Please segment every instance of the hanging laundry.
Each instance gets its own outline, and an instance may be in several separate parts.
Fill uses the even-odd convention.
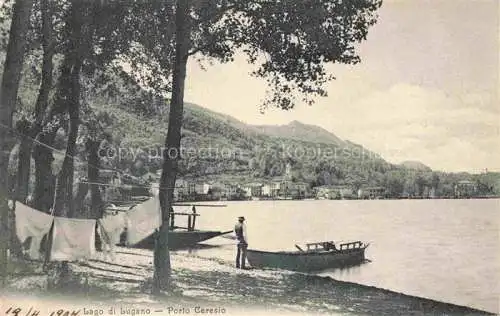
[[[120,237],[125,229],[126,225],[126,218],[124,213],[119,213],[121,214],[107,216],[103,218],[98,220],[98,231],[101,242],[101,247],[106,259],[107,256],[113,261],[115,260],[115,256],[114,251],[115,245],[120,243]]]
[[[95,254],[95,233],[96,219],[80,219],[56,217],[54,219],[53,238],[50,259],[53,261],[72,261],[89,258]]]
[[[98,252],[97,254],[101,253],[104,256],[103,259],[105,261],[108,259],[112,260],[110,261],[115,261],[115,255],[114,246],[108,234],[104,229],[99,220],[97,221],[98,223],[96,233],[96,241],[99,240],[100,242],[100,249],[96,249],[99,251]]]
[[[128,221],[127,230],[127,244],[132,245],[138,243],[150,235],[161,226],[161,214],[158,197],[154,197],[136,206],[127,212]]]
[[[40,259],[40,247],[42,239],[50,230],[54,217],[50,215],[29,207],[26,205],[16,201],[15,208],[16,234],[22,244],[27,243],[30,238],[28,254],[31,259]]]
[[[126,213],[122,212],[116,215],[109,215],[104,217],[98,221],[102,228],[109,238],[109,242],[116,246],[120,241],[120,235],[124,230],[127,226],[127,222]]]

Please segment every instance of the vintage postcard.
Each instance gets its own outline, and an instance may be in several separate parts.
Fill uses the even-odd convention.
[[[51,0],[0,0],[0,153],[0,316],[280,315],[499,315],[500,204],[499,1],[493,0]]]

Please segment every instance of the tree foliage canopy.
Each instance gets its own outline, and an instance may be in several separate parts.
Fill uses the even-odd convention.
[[[280,1],[244,0],[194,0],[189,14],[190,44],[189,55],[200,61],[207,60],[225,63],[233,61],[236,54],[243,51],[249,63],[257,66],[251,75],[267,80],[269,88],[263,107],[276,106],[283,109],[291,109],[300,101],[312,104],[315,97],[327,95],[324,85],[335,77],[324,68],[329,63],[355,64],[361,61],[356,52],[356,44],[366,39],[370,27],[376,23],[377,17],[376,13],[383,0],[357,0],[353,1],[331,0],[311,0],[307,1],[285,0]],[[142,33],[134,37],[135,45],[129,56],[134,66],[148,64],[151,76],[159,72],[168,80],[172,67],[169,63],[173,58],[175,38],[175,1],[152,1],[151,5],[146,11],[143,26],[137,29]],[[153,85],[158,86],[150,76],[147,81]]]

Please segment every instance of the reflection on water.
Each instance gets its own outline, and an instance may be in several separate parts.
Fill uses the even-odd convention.
[[[500,243],[498,234],[500,218],[498,214],[500,200],[417,200],[325,201],[272,201],[228,202],[227,208],[199,208],[200,217],[197,223],[199,229],[227,230],[233,228],[238,216],[243,215],[247,219],[249,248],[263,250],[293,250],[296,243],[330,240],[358,240],[371,243],[365,254],[371,262],[349,268],[324,271],[318,275],[389,289],[400,292],[478,308],[498,313],[499,275],[498,267]],[[214,247],[203,246],[185,252],[205,257],[218,258],[233,263],[236,249],[235,242],[226,238],[218,237],[203,243]]]
[[[348,276],[354,274],[359,274],[360,269],[365,265],[370,263],[372,261],[368,259],[365,259],[364,262],[353,264],[348,265],[346,266],[329,269],[326,269],[319,272],[314,273],[320,275],[330,275],[335,273],[341,276]]]

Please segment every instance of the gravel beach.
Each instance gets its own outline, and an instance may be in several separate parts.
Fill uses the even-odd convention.
[[[79,315],[146,315],[151,314],[188,315],[264,315],[268,314],[327,315],[492,315],[479,310],[406,295],[382,289],[294,272],[266,270],[237,270],[228,262],[217,259],[207,259],[187,254],[171,253],[174,288],[172,292],[161,296],[151,296],[150,284],[153,273],[153,255],[151,251],[118,247],[114,261],[100,253],[91,261],[69,263],[75,286],[60,292],[47,292],[47,273],[43,272],[40,263],[15,263],[12,267],[14,272],[1,298],[2,308],[13,307],[14,303],[41,309],[48,308],[47,316],[51,314],[57,306],[69,306],[74,310],[79,310]]]

